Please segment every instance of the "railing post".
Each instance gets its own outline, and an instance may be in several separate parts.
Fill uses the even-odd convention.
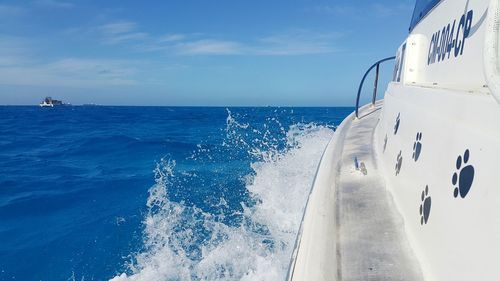
[[[374,93],[372,99],[372,104],[375,104],[376,95],[378,83],[379,65],[383,62],[395,59],[395,56],[391,57],[389,57],[378,61],[369,68],[365,73],[359,85],[356,99],[356,103],[355,114],[356,118],[359,118],[359,107],[360,97],[363,85],[366,78],[369,73],[372,69],[376,67],[377,71],[374,86]]]
[[[372,105],[375,105],[376,98],[377,94],[378,82],[379,76],[379,72],[380,64],[377,64],[376,69],[374,84],[373,94],[372,101]]]

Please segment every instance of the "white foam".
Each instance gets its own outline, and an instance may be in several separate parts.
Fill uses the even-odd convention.
[[[261,142],[244,140],[238,130],[254,130],[247,124],[238,124],[229,111],[226,145],[240,145],[245,147],[249,153],[262,159],[251,164],[254,173],[246,177],[246,186],[255,204],[241,202],[243,207],[242,222],[236,226],[225,225],[220,218],[196,208],[168,200],[168,191],[174,172],[175,162],[166,160],[159,163],[156,169],[156,184],[150,189],[147,204],[149,210],[144,220],[144,251],[134,255],[134,260],[128,266],[128,271],[119,275],[110,280],[117,281],[133,280],[138,281],[197,280],[284,280],[305,204],[322,152],[334,132],[331,128],[309,124],[300,124],[291,126],[284,136],[284,140],[277,139],[264,130],[261,135]],[[280,151],[278,141],[286,141],[286,145]],[[222,197],[219,204],[227,206],[227,202]],[[267,122],[280,122],[274,119]]]

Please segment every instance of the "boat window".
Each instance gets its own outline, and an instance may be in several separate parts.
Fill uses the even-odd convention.
[[[432,8],[438,4],[441,0],[417,0],[415,6],[411,22],[411,24],[409,29],[410,33],[413,29],[419,22],[422,18],[426,16]]]

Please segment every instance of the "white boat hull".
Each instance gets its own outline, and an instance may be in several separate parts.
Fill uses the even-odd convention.
[[[500,173],[496,172],[497,161],[500,156],[500,47],[500,1],[465,0],[461,1],[442,0],[412,30],[407,39],[398,50],[393,81],[388,86],[381,109],[368,105],[361,110],[359,120],[349,116],[337,130],[322,159],[308,203],[287,280],[497,280],[500,275]]]

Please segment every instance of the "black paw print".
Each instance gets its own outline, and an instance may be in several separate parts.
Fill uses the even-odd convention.
[[[402,152],[401,149],[397,157],[396,165],[395,166],[396,174],[397,176],[400,172],[402,165],[403,158],[402,157]]]
[[[428,186],[426,186],[424,191],[422,191],[421,196],[421,202],[419,211],[421,218],[421,225],[426,224],[428,220],[430,214],[431,206],[431,197],[428,193]]]
[[[387,133],[385,136],[383,148],[383,152],[385,152],[388,140]]]
[[[464,151],[463,159],[461,155],[459,155],[456,161],[456,167],[457,171],[453,174],[452,179],[452,183],[454,186],[454,197],[458,197],[459,193],[462,198],[465,198],[470,190],[473,182],[474,176],[475,171],[473,165],[466,165],[468,162],[470,154],[468,149]],[[457,185],[458,182],[458,187]]]
[[[394,128],[394,134],[397,134],[400,124],[400,113],[398,113],[398,115],[396,119],[396,122]]]
[[[417,161],[420,155],[422,147],[421,138],[422,140],[422,133],[420,132],[421,133],[417,133],[415,142],[414,143],[413,150],[413,154],[412,159],[413,157],[414,161]]]

